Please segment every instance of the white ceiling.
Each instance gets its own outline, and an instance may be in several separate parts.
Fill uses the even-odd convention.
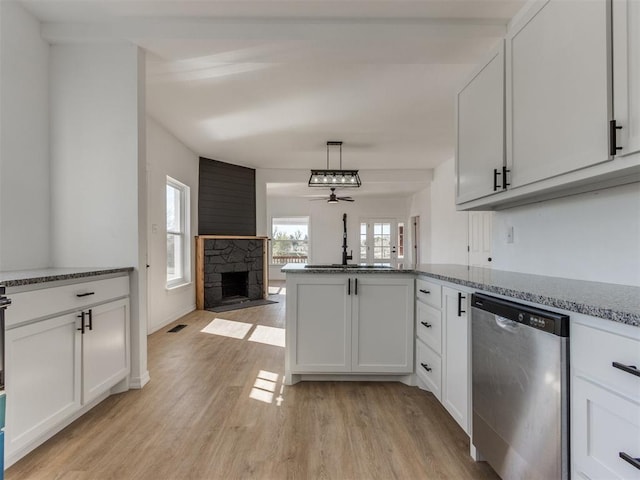
[[[302,0],[290,1],[200,0],[22,0],[23,4],[43,22],[53,24],[44,29],[53,41],[79,29],[70,29],[69,23],[87,23],[83,36],[125,38],[147,50],[147,112],[201,156],[256,168],[323,168],[326,163],[326,141],[343,140],[343,164],[345,168],[372,169],[431,169],[454,155],[454,93],[476,63],[499,41],[510,18],[522,7],[524,0],[493,1],[485,0]]]

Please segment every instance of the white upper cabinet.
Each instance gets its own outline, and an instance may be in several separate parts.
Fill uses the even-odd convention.
[[[618,127],[623,127],[616,131],[616,155],[623,156],[640,152],[640,1],[614,0],[612,5],[613,29],[613,78],[614,108],[613,117]]]
[[[457,96],[457,205],[459,210],[486,210],[508,208],[533,202],[622,185],[640,180],[640,3],[636,0],[540,0],[528,4],[510,27],[506,37],[504,54],[505,100],[495,98],[499,84],[496,58],[483,65]],[[488,166],[489,144],[497,145],[497,132],[501,131],[502,119],[495,116],[504,104],[504,136],[506,171],[500,175],[499,164]],[[488,85],[489,67],[494,67],[493,92]],[[493,111],[481,102],[493,97]],[[495,171],[496,179],[487,178]]]
[[[510,186],[514,188],[610,160],[608,146],[608,124],[610,107],[608,57],[609,39],[607,1],[576,1],[550,0],[540,3],[529,11],[507,37],[507,160]]]
[[[500,191],[504,188],[502,177],[505,163],[504,142],[504,41],[501,41],[498,47],[491,52],[486,61],[482,62],[480,67],[473,72],[469,80],[456,95],[456,125],[457,131],[456,154],[457,183],[456,202],[460,203],[484,197]]]

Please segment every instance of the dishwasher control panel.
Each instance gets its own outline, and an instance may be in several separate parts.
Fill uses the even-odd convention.
[[[499,316],[536,329],[560,336],[565,337],[569,337],[569,318],[568,316],[505,300],[498,298],[476,293],[472,295],[472,307],[484,310]]]

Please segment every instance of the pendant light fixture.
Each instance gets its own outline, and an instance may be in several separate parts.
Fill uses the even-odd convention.
[[[357,170],[342,170],[342,141],[327,141],[327,168],[323,170],[311,170],[311,173],[308,184],[309,187],[361,187],[361,181]],[[332,146],[339,146],[340,152],[340,169],[329,169],[329,148]]]

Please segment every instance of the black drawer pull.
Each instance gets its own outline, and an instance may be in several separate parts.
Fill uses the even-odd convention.
[[[93,295],[96,293],[94,292],[86,292],[88,293],[76,294],[76,297],[84,297],[88,296]]]
[[[421,363],[421,366],[428,372],[430,372],[432,370],[430,366],[429,368],[429,365],[424,363]]]
[[[423,289],[418,290],[422,293],[426,294],[430,294],[431,292],[427,290]]]
[[[612,362],[613,367],[621,370],[636,376],[640,376],[640,371],[636,366],[632,365],[627,365],[617,362]]]
[[[624,452],[619,452],[619,454],[620,458],[621,458],[629,463],[637,469],[640,470],[640,458],[635,458],[628,454]]]
[[[92,330],[92,309],[89,309],[87,314],[88,316],[89,322],[88,326],[89,330]]]
[[[433,326],[427,322],[420,322],[421,324],[427,328],[431,328]]]
[[[351,295],[351,280],[350,278],[348,279],[347,294],[350,295]]]

